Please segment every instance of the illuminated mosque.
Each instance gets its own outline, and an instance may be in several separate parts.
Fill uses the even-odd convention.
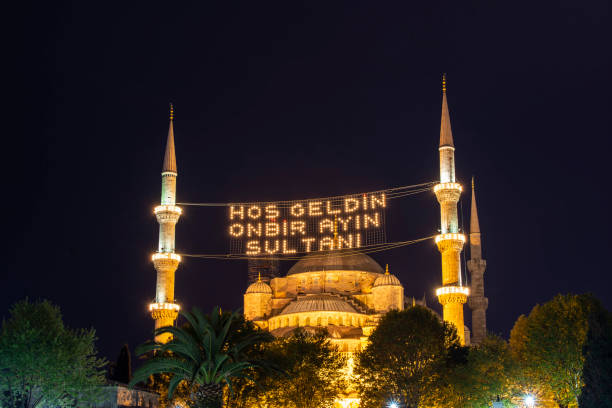
[[[250,275],[253,281],[244,293],[244,316],[275,336],[287,336],[298,326],[308,330],[327,329],[331,343],[350,356],[363,349],[382,315],[392,309],[402,310],[418,303],[426,307],[425,300],[419,301],[405,295],[404,287],[397,277],[366,254],[357,252],[347,254],[341,251],[311,252],[293,265],[285,276],[277,276],[273,262],[253,261],[250,265]],[[442,106],[439,151],[440,180],[433,190],[441,208],[440,234],[434,238],[441,255],[441,286],[435,291],[443,310],[442,319],[455,325],[461,344],[479,344],[486,335],[486,311],[489,301],[484,295],[484,273],[487,263],[482,259],[480,234],[473,180],[469,237],[470,255],[468,266],[470,274],[470,288],[461,283],[461,252],[466,242],[466,236],[459,231],[457,206],[463,188],[455,179],[455,152],[446,93],[446,82],[443,78]],[[162,190],[161,205],[154,209],[160,228],[158,251],[152,256],[157,275],[156,299],[149,307],[156,328],[174,324],[180,307],[174,300],[174,274],[182,258],[175,251],[175,226],[182,211],[176,204],[176,185],[177,169],[174,144],[173,115],[171,110],[169,130],[162,172]],[[357,396],[351,389],[337,399],[337,407],[356,407],[360,404]],[[464,323],[464,306],[467,302],[472,314],[472,331]],[[160,336],[155,340],[168,341],[167,337]]]

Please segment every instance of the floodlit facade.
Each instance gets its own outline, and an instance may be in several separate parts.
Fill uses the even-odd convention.
[[[285,277],[273,278],[268,284],[260,280],[250,285],[244,295],[244,316],[277,337],[290,335],[292,331],[299,327],[312,331],[323,328],[328,331],[331,343],[337,346],[338,350],[349,355],[349,366],[346,370],[349,376],[352,371],[352,355],[366,347],[368,337],[376,326],[381,316],[389,310],[404,310],[404,288],[398,279],[387,269],[383,270],[378,263],[366,254],[338,250],[311,254],[298,261],[289,271]],[[359,406],[358,396],[352,389],[348,389],[337,401],[337,407],[350,408]]]
[[[367,255],[353,250],[339,249],[336,220],[332,250],[312,252],[297,262],[285,276],[277,276],[276,260],[254,257],[249,267],[250,283],[244,295],[244,313],[246,318],[276,336],[287,336],[298,327],[312,330],[323,328],[328,331],[330,340],[341,351],[351,355],[363,349],[382,315],[391,310],[403,310],[407,302],[401,281]],[[467,241],[466,233],[459,228],[457,205],[464,189],[455,177],[455,148],[452,133],[444,77],[439,150],[440,181],[433,189],[440,206],[440,233],[434,239],[441,256],[441,285],[435,293],[443,309],[442,319],[455,325],[462,344],[479,344],[486,334],[486,311],[489,301],[484,295],[484,274],[486,263],[482,256],[480,231],[473,182],[469,241],[471,258],[468,263],[472,287],[462,280],[461,253]],[[173,115],[172,109],[162,172],[162,195],[160,204],[154,211],[160,226],[158,251],[151,256],[157,273],[156,297],[149,307],[156,328],[173,325],[180,309],[174,298],[174,278],[182,257],[175,252],[175,228],[182,211],[176,204],[176,178],[178,174],[174,142]],[[337,407],[352,408],[359,406],[359,399],[351,389],[337,400]],[[464,323],[464,306],[467,302],[472,312],[473,338]],[[254,280],[255,273],[261,273],[261,269],[269,272],[264,276]],[[157,336],[156,341],[165,342],[169,340],[169,336]]]

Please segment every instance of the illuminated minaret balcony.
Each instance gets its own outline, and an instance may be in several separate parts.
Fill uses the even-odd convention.
[[[151,315],[154,320],[164,320],[168,321],[170,320],[174,321],[178,316],[180,309],[180,305],[173,303],[150,303],[149,306],[149,311]]]

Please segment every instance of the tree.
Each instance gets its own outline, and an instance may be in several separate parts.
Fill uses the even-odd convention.
[[[446,406],[456,408],[478,408],[487,406],[498,398],[508,406],[510,402],[510,390],[511,376],[513,372],[513,362],[511,358],[508,343],[498,336],[489,334],[478,346],[462,349],[466,352],[465,359],[453,357],[454,353],[450,353],[446,369],[441,375],[445,380],[446,385],[439,389],[437,393],[440,397],[439,406]]]
[[[612,408],[612,314],[605,310],[599,302],[595,307],[589,318],[589,327],[585,344],[582,351],[584,359],[583,377],[584,383],[579,399],[579,404],[580,408]]]
[[[454,326],[440,320],[435,314],[423,307],[416,306],[403,311],[390,311],[382,317],[377,327],[369,338],[370,342],[364,351],[359,354],[356,372],[360,379],[359,386],[363,408],[378,407],[391,400],[396,400],[402,405],[410,408],[426,404],[434,404],[439,395],[435,393],[443,387],[443,376],[449,359],[453,354],[457,359],[462,352]]]
[[[260,373],[257,379],[257,386],[253,383],[247,384],[239,396],[242,401],[236,401],[227,405],[232,407],[245,406],[265,406],[271,408],[323,408],[332,407],[339,394],[346,390],[345,375],[343,371],[346,367],[347,360],[331,343],[326,332],[322,330],[313,333],[300,329],[295,329],[289,337],[276,338],[272,343],[267,344],[263,351],[264,358],[272,363],[283,375],[270,375],[266,372]]]
[[[517,381],[525,387],[533,387],[527,391],[537,393],[544,406],[550,397],[560,408],[576,407],[583,385],[583,373],[584,358],[582,351],[586,341],[590,315],[598,303],[596,299],[590,295],[557,295],[551,301],[534,307],[528,316],[520,316],[511,332],[510,341],[511,351],[519,366],[520,370]]]
[[[96,401],[101,395],[100,385],[104,383],[104,360],[97,357],[94,343],[96,339],[94,330],[73,330],[64,326],[59,308],[47,301],[30,302],[26,299],[13,305],[8,319],[3,321],[0,336],[0,394],[4,400],[2,406],[30,408],[45,406],[70,407],[79,402],[84,404]]]
[[[109,380],[118,382],[126,384],[129,383],[132,377],[131,357],[128,344],[124,344],[120,351],[119,355],[116,362],[112,363],[109,368]]]
[[[249,360],[248,350],[271,339],[269,334],[261,331],[247,332],[241,331],[238,322],[245,322],[238,313],[222,313],[217,307],[208,315],[203,314],[199,309],[195,308],[190,312],[181,312],[182,316],[187,320],[187,324],[181,327],[163,327],[155,331],[155,336],[164,333],[172,334],[172,340],[165,344],[149,342],[139,346],[135,352],[139,355],[152,355],[134,374],[130,386],[146,381],[149,376],[156,374],[171,374],[168,386],[168,399],[172,398],[174,392],[180,383],[187,383],[193,403],[193,407],[216,408],[221,406],[224,386],[231,386],[234,378],[249,377],[251,367],[264,364],[264,362]]]

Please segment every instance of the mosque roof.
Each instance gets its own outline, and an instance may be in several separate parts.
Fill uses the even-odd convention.
[[[253,293],[259,293],[272,294],[272,290],[270,286],[266,283],[260,280],[258,280],[249,286],[246,291],[246,294]]]
[[[373,287],[384,286],[390,285],[391,286],[402,286],[398,278],[392,274],[386,273],[376,279],[373,285]]]
[[[324,254],[317,252],[306,256],[299,261],[288,271],[287,275],[297,274],[307,272],[313,272],[329,270],[363,271],[384,274],[383,269],[376,261],[366,254],[358,253],[350,253],[339,251],[334,251]]]
[[[320,311],[347,312],[352,313],[358,313],[355,308],[341,298],[340,297],[326,294],[319,294],[315,295],[307,295],[291,302],[281,311],[280,315],[305,312]]]
[[[373,287],[386,286],[402,286],[398,278],[393,275],[389,273],[389,266],[387,263],[385,274],[377,278],[374,282]]]

